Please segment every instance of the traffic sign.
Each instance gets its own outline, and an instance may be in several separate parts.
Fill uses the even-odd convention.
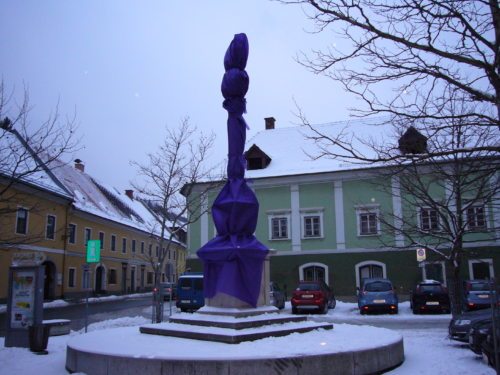
[[[100,260],[100,240],[89,240],[87,243],[87,248],[86,259],[87,263],[98,263]]]
[[[417,260],[418,262],[422,262],[426,260],[426,249],[424,248],[417,248],[416,251],[417,256]]]

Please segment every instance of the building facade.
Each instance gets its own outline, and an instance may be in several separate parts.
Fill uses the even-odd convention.
[[[387,226],[389,217],[395,227],[403,217],[405,223],[412,223],[423,232],[434,230],[439,218],[434,211],[408,196],[402,189],[398,177],[385,172],[387,168],[343,164],[330,160],[311,160],[306,154],[303,128],[276,129],[268,124],[267,129],[248,141],[246,157],[249,169],[246,175],[260,203],[256,237],[273,251],[271,257],[271,279],[287,290],[289,295],[299,280],[324,279],[338,295],[354,296],[364,277],[388,277],[403,295],[422,279],[435,279],[447,283],[448,276],[443,257],[427,250],[425,262],[417,262],[416,247],[400,234]],[[467,211],[468,229],[464,242],[461,274],[467,279],[480,279],[493,277],[499,272],[500,258],[498,195],[492,200],[471,205]],[[216,234],[209,212],[189,228],[189,266],[200,271],[201,265],[196,256],[196,251]],[[446,187],[438,183],[429,183],[432,194],[446,203],[449,193]],[[216,197],[215,193],[196,197],[204,207],[209,207]],[[440,248],[443,252],[447,251],[445,246]]]
[[[14,184],[12,177],[6,174],[1,175],[0,186],[6,187],[0,201],[0,275],[0,301],[5,301],[8,293],[8,271],[13,259],[21,254],[37,254],[45,266],[44,299],[81,297],[86,291],[85,284],[95,294],[118,294],[151,291],[155,281],[153,266],[157,261],[159,253],[163,250],[167,255],[160,276],[160,281],[176,282],[178,277],[185,269],[185,245],[181,238],[164,238],[163,249],[159,249],[160,242],[157,218],[143,200],[135,198],[131,190],[121,193],[85,173],[83,164],[79,161],[73,166],[58,162],[50,166],[42,165],[27,175],[31,178],[17,179]],[[100,240],[100,261],[96,263],[86,263],[87,244],[88,240]],[[42,162],[33,153],[36,163]],[[15,138],[11,138],[9,142],[16,142]]]

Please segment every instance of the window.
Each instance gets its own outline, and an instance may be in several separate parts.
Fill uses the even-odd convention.
[[[145,246],[144,241],[141,241],[141,254],[144,254],[144,250]]]
[[[100,247],[101,251],[104,247],[104,242],[105,238],[104,236],[104,232],[99,232]]]
[[[173,260],[176,260],[176,252],[177,251],[173,250],[173,255],[172,253],[173,257]]]
[[[436,231],[437,231],[439,227],[439,222],[438,211],[434,209],[430,208],[420,208],[420,226],[421,230],[429,232]]]
[[[116,237],[115,235],[111,235],[111,251],[116,251]]]
[[[127,238],[122,238],[122,253],[126,253],[127,251]]]
[[[136,241],[134,238],[132,241],[131,249],[132,253],[135,253],[136,251]]]
[[[486,218],[484,206],[481,205],[471,206],[471,207],[467,208],[466,213],[467,219],[467,225],[469,230],[482,230],[486,229]]]
[[[435,280],[440,282],[444,285],[446,285],[445,271],[444,262],[424,262],[422,270],[423,272],[423,280]]]
[[[358,236],[369,236],[378,235],[380,231],[380,225],[378,217],[379,215],[379,204],[375,205],[370,205],[356,206],[356,211],[358,231]]]
[[[159,248],[160,247],[156,246],[155,251],[156,257],[160,256],[159,255]]]
[[[469,272],[470,278],[474,280],[483,279],[489,279],[494,277],[494,270],[493,263],[492,259],[475,259],[468,261],[469,265]]]
[[[110,269],[108,273],[108,284],[116,284],[117,282],[117,274],[116,269]]]
[[[149,250],[148,248],[149,256],[153,255],[152,254],[152,244],[149,244]]]
[[[322,214],[317,212],[310,212],[301,214],[302,220],[302,238],[319,238],[323,236],[322,232]]]
[[[27,234],[28,224],[28,210],[24,208],[18,208],[17,212],[16,225],[16,233],[19,234]]]
[[[52,215],[47,215],[46,232],[46,238],[48,239],[52,239],[52,241],[55,237],[56,221],[56,217]]]
[[[91,241],[91,229],[89,228],[85,228],[84,239],[84,244],[87,245],[87,243],[90,239]]]
[[[147,272],[147,284],[152,284],[153,282],[153,272]]]
[[[74,268],[69,268],[68,271],[68,287],[72,288],[76,286],[76,282],[75,284],[76,278],[76,269]]]
[[[273,215],[269,217],[269,226],[270,240],[276,240],[289,239],[289,215]]]
[[[383,268],[382,266],[374,264],[368,264],[359,268],[359,272],[360,280],[362,281],[363,279],[370,278],[382,278],[384,277]]]
[[[76,224],[72,224],[71,222],[68,227],[68,232],[69,240],[68,238],[69,243],[74,244],[76,243]]]
[[[325,270],[323,267],[319,266],[310,266],[303,269],[304,279],[302,280],[307,281],[317,281],[321,280],[324,281],[325,279]]]

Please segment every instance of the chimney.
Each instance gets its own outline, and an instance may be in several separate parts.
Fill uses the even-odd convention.
[[[275,128],[275,121],[276,121],[274,117],[269,117],[264,119],[265,121],[265,128],[266,130],[270,130]]]
[[[134,190],[128,189],[126,191],[125,189],[125,193],[132,201],[134,198]]]
[[[77,159],[74,160],[75,164],[74,167],[81,172],[84,172],[84,165],[82,161],[83,160]]]

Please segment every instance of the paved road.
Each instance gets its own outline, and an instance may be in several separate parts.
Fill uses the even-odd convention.
[[[151,314],[146,307],[151,306],[151,296],[146,297],[134,298],[128,298],[95,303],[89,303],[88,308],[88,324],[105,320],[128,316],[143,316],[149,318]],[[43,320],[54,319],[71,319],[71,330],[81,330],[85,325],[85,303],[73,304],[63,307],[45,308]],[[5,336],[6,324],[6,312],[0,315],[0,336]]]

